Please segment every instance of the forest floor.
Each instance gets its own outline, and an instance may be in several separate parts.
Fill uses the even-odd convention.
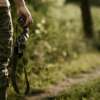
[[[99,67],[94,70],[88,73],[83,73],[76,76],[72,78],[69,77],[65,79],[65,80],[54,85],[49,86],[45,91],[44,90],[42,94],[42,90],[40,93],[36,92],[37,93],[33,92],[35,94],[28,95],[30,96],[25,97],[25,100],[47,100],[45,99],[49,100],[47,99],[51,100],[48,98],[51,98],[58,95],[64,91],[65,89],[69,89],[70,88],[74,85],[81,84],[82,82],[82,84],[88,81],[91,81],[95,79],[100,77],[100,67]]]

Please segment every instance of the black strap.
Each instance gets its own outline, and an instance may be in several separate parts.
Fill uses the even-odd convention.
[[[14,89],[17,94],[21,94],[20,90],[18,86],[18,83],[16,77],[17,79],[17,72],[18,74],[17,69],[17,64],[18,60],[23,56],[19,56],[17,52],[18,48],[17,49],[15,46],[14,51],[12,59],[12,71],[11,75],[12,85]],[[26,86],[25,90],[23,94],[26,95],[29,93],[30,87],[28,77],[27,72],[25,67],[22,67],[24,71],[25,80],[25,84]]]
[[[17,94],[21,94],[21,93],[16,80],[16,77],[13,73],[12,77],[13,75],[12,80],[12,84],[14,89]],[[28,94],[30,89],[29,82],[27,76],[26,70],[24,68],[25,78],[25,82],[26,86],[25,90],[23,94],[26,95]]]
[[[18,83],[16,78],[17,74],[17,64],[18,60],[22,58],[24,52],[25,46],[26,40],[27,42],[28,37],[29,33],[28,35],[29,31],[28,27],[23,27],[23,32],[19,35],[21,36],[18,36],[16,40],[14,45],[13,56],[11,61],[12,63],[11,62],[12,68],[11,78],[13,87],[17,94],[21,94],[20,90],[17,83]],[[22,67],[24,71],[25,81],[26,86],[25,90],[23,94],[25,95],[29,93],[30,87],[28,78],[26,68],[24,67]]]

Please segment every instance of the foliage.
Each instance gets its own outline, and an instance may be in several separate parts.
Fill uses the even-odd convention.
[[[84,84],[81,84],[75,85],[66,92],[65,90],[64,93],[61,93],[63,94],[57,97],[52,98],[49,100],[99,100],[100,96],[99,93],[100,95],[100,84],[99,86],[100,82],[99,79],[100,81],[99,77],[98,79],[96,79],[92,81],[90,81]],[[48,100],[50,99],[45,99]]]
[[[60,80],[62,80],[68,76],[72,76],[78,73],[79,74],[82,72],[87,72],[98,65],[99,59],[99,54],[95,52],[96,47],[95,49],[93,46],[94,41],[93,40],[89,41],[84,38],[84,34],[82,26],[81,17],[80,7],[77,5],[72,4],[66,5],[68,6],[63,5],[63,0],[60,5],[57,2],[62,0],[56,0],[58,1],[52,0],[27,0],[28,8],[30,9],[33,19],[33,23],[30,29],[30,38],[27,43],[27,47],[25,50],[23,58],[21,59],[17,65],[20,70],[24,65],[26,67],[29,77],[30,83],[32,88],[43,88],[51,84],[54,84]],[[99,44],[100,40],[98,36],[99,24],[99,17],[97,13],[98,13],[100,8],[93,8],[92,11],[93,15],[93,19],[97,19],[93,22],[95,22],[95,28],[96,34],[95,39],[98,44]],[[17,20],[16,15],[14,11],[12,11],[13,18],[14,28],[15,29],[14,36],[17,36],[20,32],[20,28],[17,22]],[[89,54],[89,52],[93,52],[92,53],[97,56],[90,56],[93,54]],[[23,77],[23,73],[20,73],[20,77],[22,75]],[[76,60],[81,58],[82,55],[82,60]],[[87,58],[91,60],[83,60]],[[88,56],[83,56],[83,55],[87,55]]]

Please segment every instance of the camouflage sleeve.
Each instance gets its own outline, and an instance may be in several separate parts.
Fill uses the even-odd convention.
[[[8,85],[8,80],[7,82],[8,78],[8,67],[7,69],[9,62],[9,60],[11,56],[12,52],[13,37],[13,31],[11,17],[10,13],[10,9],[9,8],[1,7],[0,8],[0,88],[6,85]]]

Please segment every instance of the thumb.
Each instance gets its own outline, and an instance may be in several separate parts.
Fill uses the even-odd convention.
[[[32,20],[31,16],[28,16],[26,19],[25,26],[30,26],[31,22],[32,24]]]

